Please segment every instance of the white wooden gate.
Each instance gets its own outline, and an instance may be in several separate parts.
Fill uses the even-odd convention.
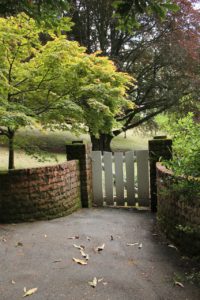
[[[108,205],[109,206],[134,206],[137,204],[140,206],[149,206],[150,197],[149,188],[149,159],[148,150],[138,150],[140,151],[116,152],[114,153],[108,152],[94,151],[92,153],[92,162],[93,184],[94,204],[98,206]]]

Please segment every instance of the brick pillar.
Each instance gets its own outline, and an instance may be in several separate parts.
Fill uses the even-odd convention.
[[[163,159],[168,160],[172,158],[172,140],[163,136],[161,137],[154,137],[154,139],[153,140],[149,140],[149,148],[150,168],[150,184],[151,204],[151,211],[156,213],[157,209],[157,195],[156,174],[156,162],[157,162],[161,159]]]
[[[83,207],[87,207],[87,208],[92,206],[92,197],[93,199],[92,190],[92,163],[91,154],[92,148],[90,144],[83,144],[80,140],[78,143],[68,144],[66,146],[67,160],[79,160],[80,170],[81,195],[82,208]]]

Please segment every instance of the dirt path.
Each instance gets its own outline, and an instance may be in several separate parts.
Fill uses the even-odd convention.
[[[15,300],[22,299],[24,286],[29,289],[37,287],[37,292],[28,298],[35,300],[88,300],[92,299],[103,300],[155,300],[159,299],[168,300],[200,300],[200,289],[186,282],[183,288],[173,283],[173,278],[181,275],[184,271],[179,253],[174,249],[160,243],[157,236],[153,235],[153,227],[154,221],[151,214],[117,209],[85,209],[77,212],[67,217],[49,221],[11,225],[0,225],[0,300]],[[85,252],[89,254],[90,258],[87,265],[82,266],[72,261],[73,257],[81,259],[80,251],[73,247],[73,243],[85,246]],[[104,279],[94,289],[87,283],[95,277]],[[105,249],[99,253],[94,252],[94,247],[101,245],[105,242]],[[140,250],[137,245],[127,247],[127,243],[142,243]],[[67,238],[78,234],[79,239],[73,240]]]

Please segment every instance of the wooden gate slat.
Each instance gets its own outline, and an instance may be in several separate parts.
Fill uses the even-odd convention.
[[[110,152],[104,152],[103,159],[104,164],[105,178],[105,186],[106,204],[108,205],[112,205],[114,204],[113,199],[113,176],[112,159],[112,153]]]
[[[139,205],[146,206],[150,205],[149,204],[149,165],[148,160],[149,156],[148,154],[148,150],[139,150],[141,151],[136,151],[137,169],[138,190],[138,199]]]
[[[125,153],[125,157],[126,171],[126,178],[127,196],[127,201],[128,205],[135,205],[135,182],[134,178],[135,174],[134,169],[134,153],[133,151],[129,151]]]
[[[124,188],[123,171],[123,153],[121,152],[116,152],[115,154],[114,152],[115,170],[115,174],[116,192],[116,199],[117,205],[124,205]]]
[[[93,183],[93,189],[94,199],[94,203],[99,206],[103,206],[103,198],[102,179],[102,158],[101,151],[95,151],[93,152],[92,153],[92,165]]]

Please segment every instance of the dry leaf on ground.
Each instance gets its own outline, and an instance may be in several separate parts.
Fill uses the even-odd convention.
[[[28,292],[27,290],[23,296],[24,297],[30,296],[36,292],[37,292],[38,288],[31,288],[33,289],[29,289]],[[25,290],[25,289],[24,288],[24,290]]]
[[[88,262],[89,258],[90,258],[88,254],[87,253],[85,258]]]
[[[21,246],[22,248],[23,244],[22,242],[17,242],[15,246],[17,247]]]
[[[75,258],[73,258],[73,262],[74,261],[79,264],[82,265],[87,265],[87,262],[86,261]]]
[[[133,243],[127,243],[127,246],[132,246],[139,245],[139,243],[137,242]]]
[[[143,246],[141,242],[138,247],[138,249],[141,249]]]
[[[177,252],[178,250],[178,248],[172,244],[168,244],[168,248],[169,247],[176,250]]]
[[[103,282],[103,285],[107,285],[108,283],[107,282]]]
[[[73,244],[74,247],[80,250],[84,250],[85,248],[85,246],[81,245],[79,245]]]
[[[130,259],[127,261],[129,265],[137,265],[136,261],[137,263],[137,261],[133,259]]]
[[[184,288],[184,285],[180,282],[179,281],[175,281],[174,284],[179,286],[183,288]]]
[[[103,278],[99,278],[98,281],[98,283],[103,281]]]
[[[80,252],[83,257],[87,260],[89,260],[89,255],[87,254],[81,249]]]
[[[70,236],[72,237],[68,237],[68,239],[74,239],[72,240],[76,239],[79,239],[79,236]]]
[[[95,251],[98,252],[102,251],[105,247],[105,244],[102,244],[102,246],[99,246],[95,248]]]
[[[92,282],[88,282],[89,285],[94,288],[96,287],[98,282],[96,277],[94,277]]]
[[[54,260],[53,263],[57,263],[63,261],[60,259],[56,260]]]
[[[11,282],[12,284],[16,284],[16,283],[13,279]]]

